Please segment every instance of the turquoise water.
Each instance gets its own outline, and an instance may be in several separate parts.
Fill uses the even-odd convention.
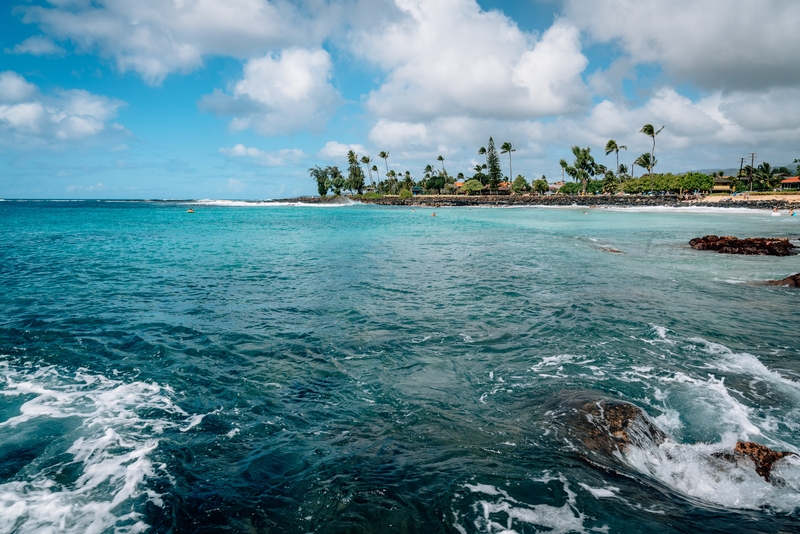
[[[800,451],[799,290],[752,283],[800,272],[800,258],[741,257],[694,251],[685,243],[702,234],[800,237],[800,220],[747,210],[466,209],[408,209],[353,205],[333,207],[196,204],[192,215],[182,203],[0,201],[0,532],[651,532],[797,532],[800,506],[800,462],[790,458],[777,463],[772,485],[746,466],[715,461],[711,453],[732,448],[737,439],[754,440],[780,450]],[[598,458],[574,437],[563,400],[575,394],[632,401],[671,437],[662,447],[634,448],[611,459]]]

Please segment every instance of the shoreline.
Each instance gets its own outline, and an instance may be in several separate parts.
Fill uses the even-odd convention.
[[[685,200],[674,197],[648,196],[605,196],[601,195],[587,196],[502,196],[427,195],[422,195],[402,200],[397,196],[385,196],[379,199],[352,199],[348,197],[300,197],[288,199],[277,199],[272,202],[287,202],[315,204],[342,204],[350,201],[385,206],[454,207],[514,207],[537,206],[566,207],[570,206],[591,207],[698,207],[732,208],[764,210],[779,209],[800,209],[800,195],[763,195],[745,200],[737,197],[719,196]]]

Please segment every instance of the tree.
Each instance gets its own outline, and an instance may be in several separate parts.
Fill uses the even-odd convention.
[[[345,180],[337,166],[331,167],[326,167],[327,172],[330,177],[331,188],[333,189],[334,195],[339,196],[342,190],[345,186]]]
[[[432,176],[427,180],[425,184],[425,188],[429,190],[436,190],[440,194],[445,185],[445,179],[443,174],[437,174]]]
[[[400,199],[409,199],[413,196],[410,190],[405,188],[400,191],[399,196]]]
[[[371,184],[374,188],[374,182],[372,177],[372,173],[373,167],[369,165],[374,161],[371,157],[367,156],[363,156],[360,161],[368,166],[367,167]]]
[[[549,186],[546,177],[542,175],[542,178],[534,181],[532,187],[533,191],[537,193],[543,194],[549,191]]]
[[[526,179],[520,174],[514,181],[511,188],[515,193],[519,194],[528,189],[529,185]]]
[[[565,159],[560,159],[560,165],[567,174],[574,179],[582,181],[582,194],[586,194],[587,185],[590,178],[597,174],[597,165],[594,159],[591,155],[591,150],[589,147],[583,148],[575,144],[571,149],[575,159],[573,164],[569,165]]]
[[[388,166],[388,162],[389,152],[387,151],[381,151],[377,156],[385,160],[386,169],[387,177],[389,173]]]
[[[440,155],[437,158],[437,160],[441,162],[442,166],[442,171],[445,175],[446,173],[443,162],[444,162],[444,157]]]
[[[619,191],[619,182],[617,178],[613,172],[607,171],[604,178],[602,188],[603,192],[608,193],[613,193]]]
[[[778,169],[772,168],[770,164],[766,162],[759,165],[755,172],[757,179],[762,186],[761,190],[775,189],[784,175]]]
[[[800,158],[796,158],[798,159],[794,159],[793,162],[794,163],[798,164],[795,171],[799,176],[800,174]]]
[[[325,197],[330,187],[330,181],[327,169],[320,168],[317,164],[314,167],[309,169],[308,171],[312,178],[317,182],[318,192],[321,197]]]
[[[650,170],[656,164],[656,160],[654,154],[656,141],[656,137],[666,126],[662,126],[657,132],[651,124],[645,124],[640,131],[642,133],[651,137],[653,141],[653,145],[650,156],[652,164]]]
[[[486,164],[490,190],[497,191],[498,183],[502,181],[503,177],[500,165],[500,159],[491,136],[487,148],[483,149],[486,155]]]
[[[483,184],[478,180],[473,178],[467,181],[462,185],[461,190],[468,194],[479,193],[483,188]]]
[[[653,192],[654,188],[654,180],[652,176],[652,169],[655,165],[656,161],[652,158],[650,153],[644,153],[635,160],[634,164],[647,169],[648,174],[651,178],[651,186],[650,191]]]
[[[617,174],[621,174],[619,171],[620,167],[619,160],[619,150],[627,150],[627,146],[619,145],[615,140],[611,139],[607,142],[605,149],[605,154],[608,155],[612,152],[614,152],[616,156],[616,164]]]
[[[511,153],[516,151],[512,146],[510,142],[504,142],[501,146],[501,154],[509,154],[509,167],[510,171],[509,174],[509,178],[513,175],[512,168]]]
[[[364,177],[362,168],[361,168],[358,156],[353,150],[350,150],[347,155],[348,159],[348,177],[346,181],[345,188],[353,192],[360,194],[363,192],[364,184]]]
[[[428,164],[424,169],[424,179],[427,180],[432,176],[435,171],[434,167],[432,165]]]

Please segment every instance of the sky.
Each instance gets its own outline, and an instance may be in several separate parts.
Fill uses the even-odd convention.
[[[800,157],[800,2],[793,0],[128,0],[9,0],[0,9],[0,198],[80,198],[267,199],[317,193],[307,170],[314,165],[346,167],[348,149],[373,158],[383,179],[387,167],[420,178],[425,165],[444,166],[450,174],[469,173],[486,159],[477,152],[492,136],[496,144],[511,142],[514,177],[561,179],[560,158],[570,158],[572,145],[590,147],[597,161],[613,168],[616,158],[603,152],[609,138],[626,147],[618,156],[627,165],[652,147],[652,140],[638,131],[646,122],[665,129],[656,137],[657,172],[737,168],[741,158],[756,152],[755,162],[785,165]],[[386,162],[376,154],[390,152]]]

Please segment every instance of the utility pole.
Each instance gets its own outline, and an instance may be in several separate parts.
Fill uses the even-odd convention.
[[[749,172],[750,188],[750,192],[752,192],[753,188],[753,178],[754,162],[754,158],[755,158],[757,154],[755,153],[750,153],[751,157],[751,164]]]

